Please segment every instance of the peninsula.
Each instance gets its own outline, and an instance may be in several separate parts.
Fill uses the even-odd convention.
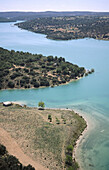
[[[20,23],[14,24],[16,25],[20,28],[25,29],[32,32],[45,34],[47,38],[55,40],[65,40],[78,39],[87,38],[87,37],[96,39],[109,40],[109,14],[108,14],[104,16],[95,15],[91,15],[75,16],[57,17],[56,17],[36,18],[32,20]]]
[[[1,48],[0,49],[0,89],[15,88],[36,88],[46,86],[44,87],[50,86],[52,87],[56,85],[64,84],[71,81],[71,80],[75,80],[82,77],[86,74],[87,75],[86,71],[84,67],[80,67],[67,61],[62,57],[57,57],[49,56],[47,57],[40,54],[33,54],[26,52],[25,53],[21,51],[20,53],[19,51],[15,52],[14,50],[9,51],[5,49]],[[89,73],[94,72],[93,68]]]
[[[28,159],[25,160],[27,164],[31,164],[36,170],[49,169],[56,170],[69,169],[73,169],[78,170],[78,165],[74,158],[72,159],[73,154],[73,150],[77,140],[87,126],[85,120],[80,116],[72,110],[66,109],[49,109],[39,110],[36,108],[30,108],[25,106],[23,107],[17,104],[14,104],[10,106],[6,107],[0,102],[0,129],[5,134],[0,136],[0,142],[7,147],[12,155],[13,148],[14,146],[14,154],[17,158],[23,164],[24,161],[21,150],[28,156]],[[17,163],[18,165],[18,161],[13,157],[11,157],[11,163],[13,167]],[[10,161],[7,156],[7,162],[4,162],[4,166],[9,166],[5,165]],[[9,140],[2,140],[7,134]],[[1,166],[4,160],[6,156],[1,158]],[[34,170],[30,165],[27,170]],[[31,160],[30,162],[29,156],[34,161],[34,165]],[[11,139],[12,144],[9,143]],[[21,167],[19,163],[19,165],[19,170]],[[40,166],[45,167],[41,169]]]

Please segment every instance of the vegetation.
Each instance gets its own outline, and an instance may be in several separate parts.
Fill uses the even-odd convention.
[[[24,166],[19,162],[17,158],[11,155],[9,155],[6,149],[6,147],[0,144],[0,170],[34,170],[36,169],[31,166],[32,165]]]
[[[11,135],[16,141],[25,153],[31,157],[31,159],[33,159],[37,161],[49,169],[55,170],[59,170],[66,169],[73,170],[71,169],[77,170],[77,164],[73,158],[72,157],[73,148],[74,148],[76,141],[79,137],[83,131],[86,126],[86,123],[82,117],[72,111],[66,110],[55,109],[55,110],[51,109],[39,110],[37,108],[21,107],[18,105],[13,104],[12,106],[6,107],[4,107],[1,103],[0,106],[0,127],[3,128],[11,134]],[[66,124],[63,123],[63,118],[66,119]],[[52,123],[50,123],[49,118],[52,117]],[[59,124],[57,124],[57,120],[60,120]],[[71,121],[72,119],[72,123],[71,125]]]
[[[0,17],[0,22],[15,22],[17,20],[13,19],[12,19]]]
[[[46,57],[40,54],[33,54],[26,52],[25,53],[21,51],[20,53],[19,51],[15,52],[14,50],[9,51],[5,49],[1,48],[0,49],[0,89],[15,88],[37,88],[43,86],[47,87],[50,86],[59,85],[68,82],[73,79],[77,79],[78,77],[82,77],[85,73],[85,68],[83,67],[78,67],[77,65],[67,62],[64,58],[55,56],[56,57],[50,56]]]
[[[52,117],[49,113],[48,118],[50,121],[51,123],[52,121]]]
[[[20,20],[20,21],[23,20],[31,20],[36,18],[49,17],[59,17],[60,15],[60,17],[64,16],[62,17],[67,16],[105,16],[109,15],[109,12],[95,12],[79,11],[70,12],[66,11],[68,12],[65,11],[61,12],[51,11],[47,11],[45,12],[0,12],[0,17],[4,18],[8,19],[6,18],[17,20],[15,21]]]
[[[19,27],[23,29],[24,29],[38,33],[46,34],[48,39],[63,40],[78,39],[87,37],[97,39],[109,40],[109,13],[108,15],[102,16],[91,15],[83,16],[57,17],[56,17],[36,18],[36,19],[29,21],[28,21],[21,23],[15,24]]]
[[[45,105],[44,102],[40,101],[38,104],[38,107],[44,109]]]

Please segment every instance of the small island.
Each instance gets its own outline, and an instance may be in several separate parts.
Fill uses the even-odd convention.
[[[87,15],[88,14],[81,16],[82,15],[78,16],[54,17],[38,18],[28,21],[20,23],[14,24],[16,25],[20,28],[25,29],[32,32],[45,34],[47,38],[55,40],[66,40],[77,39],[88,38],[86,37],[97,39],[105,40],[109,40],[109,14],[103,16],[102,14],[94,15]]]
[[[90,72],[86,71],[84,67],[80,67],[67,61],[65,61],[65,58],[61,57],[58,58],[57,56],[53,57],[54,56],[49,56],[47,57],[40,54],[33,54],[26,52],[22,52],[11,50],[11,51],[1,48],[0,49],[0,89],[6,89],[11,88],[11,89],[15,88],[19,89],[24,88],[33,88],[46,87],[50,86],[52,87],[67,83],[73,80],[76,80],[93,72],[94,72],[93,68]]]

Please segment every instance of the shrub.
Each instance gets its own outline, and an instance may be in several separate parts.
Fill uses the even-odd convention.
[[[49,62],[53,61],[53,56],[48,56],[47,59]]]
[[[40,82],[40,86],[49,86],[50,85],[48,81],[46,80],[41,80]]]
[[[48,118],[49,119],[51,119],[51,115],[49,113]]]
[[[8,87],[10,88],[14,88],[14,86],[15,84],[11,81],[8,82]]]
[[[64,124],[66,124],[66,119],[63,119]]]
[[[73,146],[72,145],[68,145],[67,147],[67,151],[72,153],[73,149]]]
[[[25,73],[28,73],[30,71],[28,69],[24,68]]]
[[[50,114],[49,113],[48,118],[50,121],[51,122],[52,122],[52,118]]]
[[[0,144],[0,155],[4,155],[6,152],[6,147]]]
[[[17,72],[15,73],[14,73],[10,76],[12,80],[16,78],[17,77],[22,76],[22,74],[18,72]]]
[[[45,106],[44,102],[40,101],[38,104],[38,107],[42,108],[43,110]]]
[[[67,154],[65,162],[66,164],[71,166],[72,164],[72,156],[68,155]]]
[[[60,120],[56,117],[56,124],[60,124]]]
[[[39,87],[39,83],[37,82],[35,82],[34,85],[35,88],[38,88]]]

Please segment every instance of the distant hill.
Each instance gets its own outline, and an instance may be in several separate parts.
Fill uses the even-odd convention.
[[[13,18],[10,18],[12,19],[8,18],[0,17],[0,22],[15,22],[17,20]]]
[[[17,20],[29,20],[39,17],[51,17],[55,16],[53,17],[62,16],[86,16],[84,15],[93,16],[91,15],[100,16],[109,15],[109,12],[94,12],[82,11],[84,12],[78,11],[63,12],[47,11],[45,12],[0,12],[0,17],[11,19],[13,19],[13,18]]]
[[[64,40],[79,39],[88,37],[91,38],[103,40],[109,40],[109,15],[105,16],[85,15],[83,16],[76,16],[58,17],[50,17],[40,18],[36,18],[32,20],[29,20],[25,22],[15,24],[20,28],[25,29],[32,32],[46,34],[46,37],[50,39],[57,40]]]

